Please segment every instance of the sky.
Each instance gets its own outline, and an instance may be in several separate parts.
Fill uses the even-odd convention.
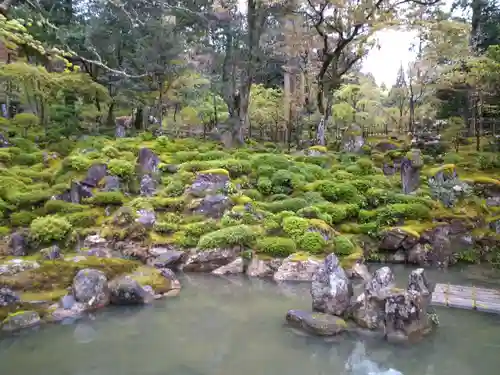
[[[362,71],[366,73],[371,73],[374,77],[378,85],[384,84],[388,87],[395,83],[398,70],[402,63],[405,70],[410,62],[415,58],[415,52],[410,51],[411,44],[415,37],[411,32],[399,30],[387,30],[379,32],[377,36],[380,48],[374,47],[364,59]]]

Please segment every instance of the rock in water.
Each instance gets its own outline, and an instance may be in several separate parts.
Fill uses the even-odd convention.
[[[153,299],[153,295],[149,293],[135,280],[128,276],[124,276],[117,279],[113,280],[109,283],[110,295],[110,300],[111,304],[120,305],[131,305],[144,304],[149,302]]]
[[[274,280],[279,282],[282,281],[312,281],[316,272],[320,266],[320,261],[312,257],[306,257],[296,254],[292,254],[281,263],[273,276]]]
[[[323,336],[334,336],[347,330],[347,323],[342,319],[332,315],[315,312],[315,313],[299,310],[289,310],[286,316],[286,320],[291,326],[305,330],[313,334]]]
[[[24,311],[9,315],[2,323],[2,331],[12,332],[27,328],[30,328],[40,324],[41,320],[39,314],[34,311]]]
[[[417,340],[431,331],[433,324],[429,313],[433,312],[429,306],[432,298],[433,287],[427,280],[423,269],[416,269],[410,275],[408,289],[394,293],[387,298],[385,304],[385,333],[387,340],[396,342]]]
[[[394,284],[394,275],[389,267],[382,267],[376,271],[371,279],[366,283],[364,292],[357,299],[357,300],[351,308],[351,312],[353,319],[360,327],[374,330],[382,327],[384,320],[385,300],[393,292]]]
[[[326,313],[340,316],[344,314],[349,307],[351,298],[353,293],[351,284],[345,272],[341,266],[338,259],[334,253],[330,253],[316,271],[313,276],[311,288],[312,304],[313,310]]]
[[[109,292],[106,275],[101,271],[93,269],[81,269],[76,275],[73,280],[73,293],[77,301],[91,305],[93,307],[101,307],[106,305],[109,301]]]

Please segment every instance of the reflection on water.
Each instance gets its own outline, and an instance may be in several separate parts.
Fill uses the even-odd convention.
[[[38,332],[24,332],[15,337],[0,341],[0,374],[17,375],[223,375],[417,375],[489,375],[497,372],[500,337],[498,331],[500,317],[476,312],[442,309],[438,310],[441,325],[439,331],[423,342],[410,347],[390,345],[375,338],[365,339],[343,337],[327,340],[301,334],[284,325],[285,312],[291,308],[310,309],[309,284],[276,284],[264,281],[189,275],[182,279],[184,287],[179,298],[154,303],[146,307],[111,309],[96,314],[93,320],[89,319],[70,325],[54,325],[42,327]],[[442,281],[460,282],[460,274],[435,274]],[[407,271],[401,268],[396,271],[402,285],[406,283]]]

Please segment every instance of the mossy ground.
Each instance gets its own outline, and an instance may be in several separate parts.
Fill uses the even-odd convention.
[[[72,251],[76,238],[96,233],[112,241],[132,241],[145,245],[173,245],[180,248],[239,246],[269,257],[284,257],[296,252],[307,253],[319,257],[335,250],[347,265],[362,255],[360,238],[368,236],[376,241],[384,230],[396,226],[416,235],[442,222],[458,219],[474,222],[498,216],[496,209],[486,207],[484,197],[476,195],[448,209],[430,197],[426,179],[440,170],[457,169],[458,173],[478,185],[499,186],[500,169],[492,155],[464,149],[463,153],[447,154],[443,158],[425,155],[420,189],[413,195],[402,195],[399,175],[385,176],[381,169],[384,162],[402,157],[410,151],[405,139],[389,141],[399,149],[383,152],[370,148],[385,139],[370,139],[362,154],[355,155],[330,151],[322,147],[312,147],[321,155],[311,156],[308,151],[285,153],[276,145],[252,143],[235,149],[225,149],[219,144],[191,139],[172,139],[144,134],[137,137],[114,140],[101,137],[91,137],[79,142],[68,142],[62,157],[43,164],[43,150],[31,143],[25,150],[18,147],[3,148],[0,163],[0,235],[24,228],[29,233],[31,252],[56,242],[66,251]],[[190,214],[200,201],[186,192],[198,173],[224,174],[230,177],[229,195],[234,207],[217,220]],[[74,204],[49,200],[52,196],[61,193],[70,186],[71,181],[84,178],[89,167],[96,163],[107,163],[109,173],[120,178],[122,192],[103,193],[94,188],[95,197],[79,204]],[[14,286],[27,293],[65,288],[81,264],[58,265],[43,262],[40,273],[27,275]],[[159,156],[158,191],[154,197],[138,197],[139,187],[136,167],[138,150],[147,146]],[[157,213],[157,222],[152,228],[146,228],[135,221],[136,209],[152,209]],[[17,156],[23,153],[33,155],[31,164],[20,163]],[[131,263],[113,264],[122,273],[133,268]],[[5,240],[0,251],[5,253]]]

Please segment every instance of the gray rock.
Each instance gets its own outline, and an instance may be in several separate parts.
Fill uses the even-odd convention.
[[[93,235],[90,235],[85,238],[84,241],[83,247],[88,248],[105,247],[108,245],[108,241],[97,234]]]
[[[0,307],[4,307],[15,304],[20,301],[20,299],[18,295],[13,291],[9,288],[5,287],[0,287]]]
[[[31,328],[40,324],[41,320],[39,314],[34,311],[25,311],[9,315],[2,323],[2,331],[11,332],[17,331],[22,329]]]
[[[102,179],[106,176],[107,172],[107,168],[106,164],[100,163],[91,166],[87,172],[86,178],[82,181],[82,185],[83,184],[90,187],[97,187],[97,186]]]
[[[220,267],[228,264],[235,260],[237,256],[237,252],[233,249],[214,249],[210,250],[207,250],[195,252],[194,254],[190,255],[183,267],[183,271],[188,272],[211,272],[216,269]]]
[[[72,309],[72,308],[76,302],[76,300],[72,294],[68,294],[64,296],[63,296],[60,301],[60,304],[63,309],[68,310]]]
[[[256,256],[254,256],[250,261],[246,271],[247,276],[252,277],[272,277],[274,273],[273,269],[268,265],[266,261],[260,259]]]
[[[385,163],[384,164],[382,168],[383,173],[387,176],[391,176],[395,174],[396,172],[396,167],[394,166],[394,162],[392,165]]]
[[[347,330],[347,323],[342,319],[333,315],[316,312],[310,312],[299,310],[289,310],[286,316],[286,321],[292,326],[306,331],[313,334],[321,336],[334,336]]]
[[[378,329],[382,327],[384,322],[384,317],[385,301],[387,297],[393,293],[394,283],[394,275],[389,267],[383,267],[377,270],[376,270],[372,278],[366,283],[364,292],[359,296],[354,304],[351,308],[351,312],[353,319],[360,327],[372,330]]]
[[[152,177],[148,174],[146,174],[142,176],[140,183],[140,192],[141,196],[146,196],[148,197],[154,195],[156,191],[156,183]]]
[[[222,217],[225,212],[231,208],[232,204],[231,200],[227,196],[220,194],[215,195],[209,195],[192,202],[191,205],[191,212],[195,214],[199,214],[204,215],[208,217],[214,218],[218,218]]]
[[[160,160],[156,154],[151,150],[147,148],[140,148],[138,156],[138,163],[140,171],[144,174],[156,173],[160,162]]]
[[[106,248],[93,248],[84,252],[85,255],[87,256],[91,256],[101,258],[112,258],[113,256],[110,250]]]
[[[188,189],[188,193],[196,197],[203,197],[207,195],[216,195],[227,192],[228,183],[230,182],[229,176],[225,174],[215,173],[198,173],[195,180],[192,184]]]
[[[23,256],[27,255],[27,243],[26,238],[24,233],[17,231],[19,232],[14,232],[11,236],[9,242],[9,254],[13,256]]]
[[[136,212],[138,216],[136,220],[139,223],[148,228],[150,228],[155,224],[156,220],[156,215],[154,211],[146,210],[140,210]]]
[[[315,273],[320,266],[321,262],[313,257],[308,257],[304,260],[303,257],[298,257],[293,254],[283,260],[273,277],[274,280],[279,282],[286,281],[312,281]],[[273,266],[270,264],[271,270]]]
[[[109,192],[116,191],[120,191],[121,187],[121,185],[120,178],[116,176],[106,176],[104,179],[104,186],[103,191]]]
[[[424,245],[419,243],[412,248],[408,251],[407,258],[408,263],[419,265],[423,266],[427,264],[427,252]]]
[[[395,251],[402,247],[403,242],[407,236],[406,232],[398,228],[394,228],[387,231],[383,234],[383,238],[378,249],[391,251]]]
[[[409,194],[413,192],[418,189],[420,182],[420,168],[413,165],[409,159],[403,158],[401,165],[401,180],[404,194]]]
[[[51,247],[40,250],[41,256],[42,254],[43,259],[48,260],[53,260],[60,259],[61,257],[61,252],[59,246],[55,245],[51,246]]]
[[[106,275],[101,271],[87,268],[79,271],[73,279],[73,293],[77,302],[81,302],[93,307],[101,307],[106,305],[109,301],[109,293]]]
[[[110,303],[116,305],[133,305],[149,303],[153,300],[153,294],[149,293],[135,280],[128,276],[123,276],[111,281],[108,285],[110,292]]]
[[[395,292],[386,299],[385,304],[385,332],[386,338],[390,341],[398,342],[405,341],[413,341],[418,339],[432,331],[433,326],[433,322],[430,315],[434,311],[430,306],[434,286],[427,279],[423,269],[416,269],[410,275],[408,289]]]
[[[115,137],[118,138],[124,138],[126,135],[126,129],[123,125],[117,124],[115,130]]]
[[[153,248],[148,251],[151,257],[148,261],[148,264],[157,268],[165,268],[178,269],[184,261],[186,261],[189,255],[183,251],[172,250],[167,248]]]
[[[238,256],[235,260],[228,264],[220,267],[211,272],[213,273],[211,274],[218,275],[223,275],[240,274],[244,272],[244,263],[242,258]]]
[[[312,304],[313,310],[339,316],[343,315],[349,307],[351,299],[353,293],[351,284],[345,272],[341,266],[338,259],[335,254],[331,253],[326,258],[323,263],[317,269],[313,276],[311,288]]]

